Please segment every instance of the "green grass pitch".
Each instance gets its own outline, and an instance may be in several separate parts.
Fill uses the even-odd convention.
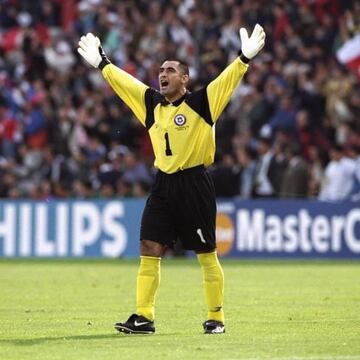
[[[132,335],[118,334],[113,328],[113,322],[126,319],[134,309],[135,286],[138,261],[122,260],[0,260],[0,360],[44,359],[94,359],[98,360],[111,359],[241,359],[348,360],[360,359],[360,262],[258,261],[222,260],[225,276],[225,293],[226,335],[203,335],[201,323],[207,318],[200,270],[195,259],[165,259],[162,263],[161,285],[157,298],[156,335]]]

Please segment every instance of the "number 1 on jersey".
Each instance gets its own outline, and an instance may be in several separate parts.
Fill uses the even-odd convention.
[[[167,131],[164,136],[165,138],[166,147],[165,152],[166,156],[172,156],[172,152],[170,146],[169,137]]]

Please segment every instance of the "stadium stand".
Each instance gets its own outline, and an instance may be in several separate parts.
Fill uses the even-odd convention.
[[[236,56],[241,45],[238,30],[242,25],[251,28],[259,21],[268,35],[265,49],[253,62],[252,69],[238,88],[217,126],[217,159],[210,170],[214,176],[218,196],[259,197],[299,197],[338,200],[353,198],[359,199],[360,167],[360,74],[337,59],[336,50],[359,34],[360,2],[343,0],[294,0],[290,1],[238,0],[138,0],[27,1],[23,0],[2,0],[0,8],[0,197],[40,199],[57,198],[95,198],[143,196],[147,194],[154,174],[152,149],[146,131],[107,86],[100,73],[86,65],[76,53],[77,42],[81,35],[90,31],[97,34],[112,61],[147,84],[157,88],[157,69],[165,58],[183,58],[189,63],[193,90],[206,85]],[[347,189],[329,185],[338,169],[347,169],[342,175]],[[298,170],[306,183],[296,188],[288,185],[289,179],[297,178]]]

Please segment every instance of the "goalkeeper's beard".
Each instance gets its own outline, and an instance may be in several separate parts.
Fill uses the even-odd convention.
[[[184,87],[178,88],[180,87],[174,87],[174,85],[168,84],[165,88],[160,86],[160,92],[167,100],[171,102],[175,101],[181,97],[186,93],[186,88]]]

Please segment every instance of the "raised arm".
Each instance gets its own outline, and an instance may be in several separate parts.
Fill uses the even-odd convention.
[[[133,112],[142,124],[145,125],[146,114],[145,97],[145,93],[148,87],[140,81],[118,67],[112,64],[106,56],[101,46],[100,40],[91,33],[89,33],[85,36],[82,36],[79,43],[78,53],[92,66],[101,70],[104,77],[116,93]]]
[[[207,93],[212,121],[215,123],[229,101],[233,93],[247,70],[249,61],[262,49],[265,43],[265,33],[262,27],[258,23],[254,29],[250,37],[249,37],[246,29],[241,27],[240,32],[241,42],[242,46],[240,55],[231,64],[226,67],[222,73],[207,86]]]

